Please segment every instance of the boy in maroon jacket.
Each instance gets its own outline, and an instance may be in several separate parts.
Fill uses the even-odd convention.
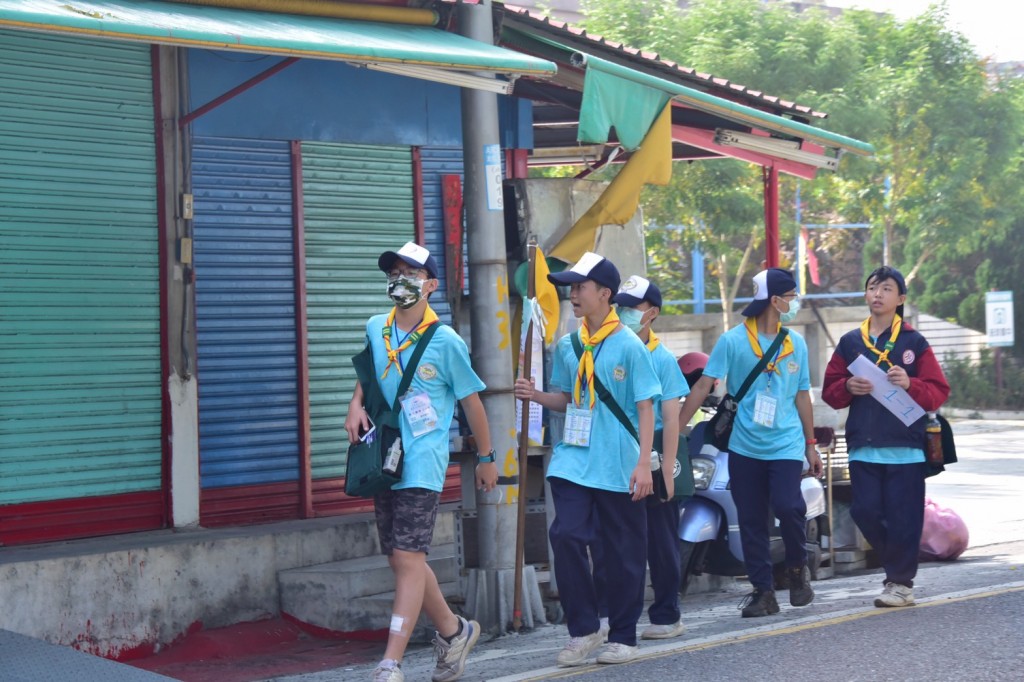
[[[883,593],[873,602],[879,607],[913,606],[913,582],[918,566],[918,552],[923,527],[925,487],[925,416],[908,426],[871,395],[873,385],[869,379],[853,376],[848,367],[861,355],[886,372],[887,383],[901,387],[927,412],[935,412],[949,396],[950,388],[927,340],[902,319],[906,290],[905,280],[899,271],[886,265],[873,271],[866,281],[866,299],[871,315],[860,327],[842,336],[825,372],[822,399],[836,409],[850,407],[846,428],[852,493],[851,516],[869,543],[879,554],[886,574]]]

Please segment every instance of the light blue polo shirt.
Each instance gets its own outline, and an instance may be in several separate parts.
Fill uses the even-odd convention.
[[[655,371],[661,385],[661,397],[654,402],[655,430],[663,429],[662,410],[662,401],[675,400],[687,396],[690,391],[689,387],[674,355],[665,347],[664,342],[659,344],[650,354]]]
[[[405,414],[400,419],[401,436],[405,451],[402,478],[392,489],[423,488],[437,492],[442,491],[449,461],[449,431],[455,411],[456,401],[483,390],[486,386],[472,369],[466,344],[451,327],[441,324],[431,339],[419,362],[409,390],[422,390],[427,394],[438,417],[438,426],[431,431],[414,438],[411,426]],[[384,395],[389,404],[393,405],[402,376],[393,365],[384,380],[379,379],[388,363],[382,332],[388,315],[381,314],[370,318],[366,327],[373,354],[374,367]],[[401,352],[400,358],[403,368],[410,362],[417,343]],[[397,347],[406,334],[396,328],[391,337],[393,347]]]
[[[639,460],[639,444],[596,395],[589,448],[560,442],[555,445],[547,476],[561,478],[587,487],[617,492],[629,492],[630,478]],[[595,373],[634,425],[638,425],[637,401],[660,398],[661,389],[648,349],[632,331],[623,328],[605,339],[595,350]],[[560,339],[556,347],[550,384],[552,390],[572,395],[579,363],[569,334]],[[585,390],[582,397],[584,406],[590,405]]]
[[[797,392],[810,389],[807,343],[799,334],[789,330],[794,352],[780,361],[780,371],[770,374],[763,372],[757,377],[740,403],[729,446],[730,451],[750,457],[765,460],[787,459],[801,461],[805,460],[806,444],[796,402]],[[702,375],[717,379],[726,379],[727,392],[734,396],[759,361],[749,343],[745,326],[741,324],[719,337]],[[753,416],[757,394],[767,392],[778,401],[774,425],[770,428],[754,423]],[[758,334],[762,352],[766,352],[774,339]]]

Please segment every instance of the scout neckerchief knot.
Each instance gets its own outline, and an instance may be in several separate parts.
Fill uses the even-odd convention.
[[[586,383],[589,400],[589,408],[593,409],[595,402],[594,377],[594,356],[593,352],[611,333],[615,331],[619,323],[619,319],[613,308],[609,313],[597,331],[591,336],[585,319],[579,331],[580,341],[583,347],[583,353],[581,357],[573,392],[574,404],[578,406],[581,402],[581,392],[583,384]]]
[[[894,347],[901,329],[902,319],[900,315],[896,314],[892,324],[890,337],[884,346],[884,350],[879,350],[872,341],[869,332],[870,317],[863,322],[861,326],[861,331],[862,339],[866,347],[872,351],[878,357],[876,361],[876,366],[884,362],[888,363],[890,368],[894,365],[888,356]]]
[[[391,342],[391,337],[395,328],[395,320],[397,308],[393,308],[388,317],[382,331],[388,362],[380,379],[386,378],[393,364],[398,370],[398,374],[403,374],[399,358],[400,354],[419,340],[425,330],[440,320],[437,315],[428,304],[425,310],[422,321],[397,349],[392,349]]]
[[[660,345],[660,341],[656,335],[653,330],[649,330],[649,339],[646,345],[647,349],[652,352]]]
[[[794,353],[794,349],[790,334],[783,341],[781,349],[774,360],[768,362],[764,371],[768,373],[774,372],[778,374],[781,374],[778,364],[782,359]],[[756,318],[752,317],[748,317],[745,322],[748,341],[756,357],[761,360],[763,354],[758,337]],[[781,324],[779,324],[776,334],[781,330]]]

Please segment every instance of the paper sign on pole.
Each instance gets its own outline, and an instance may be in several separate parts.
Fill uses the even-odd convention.
[[[904,388],[889,383],[886,372],[862,355],[849,365],[848,369],[855,376],[867,379],[872,383],[872,396],[887,409],[900,419],[905,425],[909,426],[925,415],[924,409],[912,399]]]
[[[543,333],[538,324],[534,323],[532,338],[528,340],[527,335],[530,321],[534,314],[535,300],[524,299],[523,305],[522,330],[519,359],[518,376],[523,376],[527,344],[529,342],[531,357],[531,375],[537,388],[543,391]],[[542,424],[543,408],[539,403],[531,401],[529,411],[528,444],[533,445],[541,445],[543,441],[543,429]],[[521,428],[523,400],[516,400],[516,426],[518,435]]]
[[[986,292],[986,332],[988,336],[988,347],[1010,347],[1014,345],[1014,324],[1013,291],[1001,291],[999,292]]]

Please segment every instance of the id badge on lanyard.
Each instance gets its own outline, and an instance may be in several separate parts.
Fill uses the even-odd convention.
[[[768,428],[773,428],[774,424],[778,401],[775,397],[770,394],[769,389],[757,394],[754,407],[753,419],[755,423]]]
[[[563,439],[567,444],[582,447],[589,447],[593,413],[591,409],[580,408],[571,404],[566,407],[566,414]]]
[[[409,422],[413,437],[418,437],[437,428],[439,419],[435,410],[432,405],[429,397],[423,390],[413,389],[400,398],[402,410]]]

